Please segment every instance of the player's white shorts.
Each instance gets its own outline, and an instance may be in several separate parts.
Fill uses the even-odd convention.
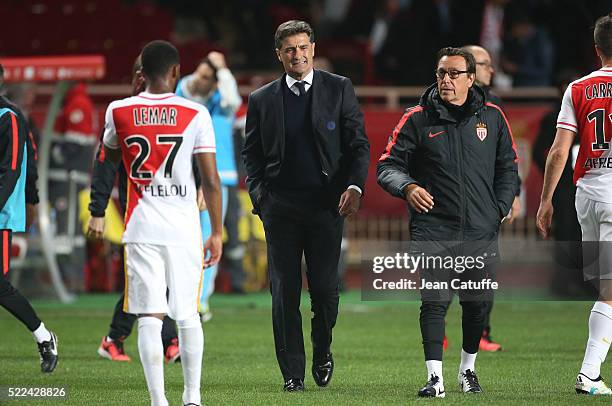
[[[200,290],[203,267],[203,249],[199,239],[188,246],[172,246],[141,243],[125,243],[126,282],[125,291],[124,311],[133,314],[151,314],[160,313],[167,314],[175,320],[183,320],[196,315],[199,309]],[[165,296],[168,288],[168,297]]]
[[[575,205],[578,219],[582,230],[583,262],[584,275],[586,280],[597,278],[602,279],[612,279],[612,203],[605,203],[592,200],[584,196],[578,191],[576,194]]]

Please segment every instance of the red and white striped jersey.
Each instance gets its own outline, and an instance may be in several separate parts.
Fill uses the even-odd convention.
[[[603,68],[572,82],[565,91],[560,112],[557,121],[557,128],[562,128],[577,133],[580,139],[580,146],[574,170],[574,182],[577,187],[577,191],[592,200],[608,203],[612,203],[612,78],[612,68]]]
[[[123,164],[128,175],[127,204],[125,218],[126,229],[122,241],[167,245],[180,245],[187,242],[201,239],[201,234],[194,176],[192,169],[192,155],[200,153],[215,153],[215,138],[210,115],[205,107],[170,93],[164,94],[152,94],[144,92],[136,96],[112,102],[107,108],[103,141],[106,146],[114,149],[121,148]]]

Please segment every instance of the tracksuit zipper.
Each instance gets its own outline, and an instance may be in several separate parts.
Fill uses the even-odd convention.
[[[464,231],[466,212],[466,198],[464,172],[463,142],[462,135],[461,127],[461,123],[456,124],[456,130],[458,134],[459,142],[457,143],[458,149],[459,168],[460,182],[460,193],[461,191],[460,201],[461,205],[460,210],[461,219],[460,220],[460,241],[462,241],[464,236]]]

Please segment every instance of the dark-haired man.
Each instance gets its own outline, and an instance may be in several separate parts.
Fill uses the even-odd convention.
[[[103,239],[105,224],[105,213],[118,173],[119,195],[119,201],[122,212],[126,211],[127,174],[123,166],[108,160],[103,152],[104,148],[102,143],[99,148],[93,166],[91,188],[91,198],[89,208],[91,215],[88,225],[87,236],[93,239]],[[126,294],[122,294],[115,306],[113,315],[108,334],[103,337],[97,351],[100,356],[113,361],[124,362],[132,360],[124,351],[124,341],[131,334],[133,326],[137,319],[136,315],[130,314],[123,311]],[[177,332],[174,321],[167,316],[163,319],[162,336],[165,360],[169,363],[180,361],[180,355]],[[132,70],[132,95],[136,95],[145,90],[146,84],[142,71],[141,58],[139,54],[135,61]]]
[[[482,390],[475,372],[475,362],[484,323],[485,301],[491,298],[487,288],[459,289],[453,287],[453,281],[475,282],[487,280],[498,257],[497,240],[501,221],[509,212],[517,186],[517,157],[507,120],[499,107],[488,102],[481,88],[474,85],[476,67],[473,54],[457,48],[444,48],[439,51],[435,75],[438,81],[426,90],[417,106],[408,109],[393,132],[377,166],[378,183],[390,194],[408,202],[410,209],[410,230],[414,253],[458,258],[472,257],[472,266],[462,269],[430,268],[420,267],[420,280],[433,283],[421,290],[420,324],[426,361],[428,382],[417,394],[422,397],[445,397],[442,370],[444,319],[453,294],[458,293],[463,312],[462,319],[463,339],[458,379],[462,392],[477,393]]]
[[[236,80],[227,66],[223,53],[212,51],[200,63],[195,72],[181,79],[176,90],[176,94],[206,106],[211,116],[215,135],[217,150],[216,155],[218,169],[222,187],[222,212],[224,221],[227,210],[230,193],[236,193],[236,188],[238,184],[238,174],[235,159],[233,140],[233,125],[236,112],[242,103],[242,99],[238,91]],[[211,319],[212,315],[209,304],[209,299],[214,290],[217,266],[213,266],[205,269],[202,284],[200,300],[202,319],[205,322]],[[207,238],[211,230],[208,212],[205,208],[199,212],[203,238]]]
[[[198,289],[202,273],[202,265],[210,266],[218,263],[221,253],[221,204],[220,187],[215,158],[215,142],[210,116],[203,106],[177,96],[173,93],[180,75],[180,63],[178,51],[169,42],[153,40],[144,47],[141,54],[142,68],[147,84],[145,91],[136,96],[112,102],[106,111],[104,140],[105,152],[111,159],[118,160],[121,155],[128,177],[126,228],[123,237],[126,256],[126,297],[124,311],[138,315],[138,346],[152,405],[166,405],[163,371],[162,320],[166,314],[176,320],[179,331],[180,351],[184,378],[183,405],[201,405],[200,385],[203,348],[203,334],[198,312]],[[213,231],[210,238],[202,246],[195,183],[191,164],[193,155],[197,159],[200,169],[203,192],[210,214]]]
[[[280,24],[275,33],[276,55],[286,71],[282,77],[252,93],[249,99],[246,124],[246,138],[243,150],[249,193],[256,213],[262,218],[266,236],[276,355],[285,382],[284,391],[304,391],[305,357],[300,307],[300,296],[302,283],[301,260],[305,258],[312,313],[311,334],[313,349],[312,375],[317,386],[327,386],[331,380],[334,366],[331,350],[332,331],[337,319],[339,299],[338,261],[340,253],[344,218],[357,212],[367,176],[369,157],[369,145],[365,132],[363,118],[350,79],[313,68],[315,45],[312,28],[306,22],[293,20]]]
[[[595,50],[601,61],[602,68],[571,83],[565,91],[557,121],[555,139],[547,157],[542,194],[537,216],[537,228],[544,238],[548,236],[553,214],[553,194],[561,177],[576,135],[580,137],[580,146],[574,169],[574,182],[576,186],[575,207],[582,232],[584,275],[585,279],[593,282],[598,289],[599,296],[591,311],[589,319],[589,336],[582,365],[575,384],[575,391],[590,395],[612,395],[612,391],[605,383],[601,375],[601,365],[605,360],[612,341],[612,263],[610,242],[612,238],[612,172],[610,168],[610,155],[611,145],[609,135],[612,131],[612,13],[598,18],[594,30]]]
[[[26,120],[20,110],[3,95],[4,85],[4,69],[0,64],[0,125],[0,264],[0,305],[26,326],[32,333],[37,343],[40,357],[41,371],[45,373],[53,372],[58,362],[57,336],[47,329],[45,325],[39,318],[29,302],[18,290],[13,287],[8,278],[8,273],[10,269],[10,257],[12,233],[25,231],[27,218],[26,204],[38,204],[38,192],[35,185],[36,180],[35,153],[30,147],[32,140]]]

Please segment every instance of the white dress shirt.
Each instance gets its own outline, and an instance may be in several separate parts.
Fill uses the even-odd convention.
[[[295,94],[299,96],[299,90],[297,86],[294,85],[299,81],[288,75],[286,75],[286,83],[290,90]],[[304,83],[304,86],[307,93],[308,91],[312,85],[313,78],[314,74],[314,70],[312,70],[300,81]]]

